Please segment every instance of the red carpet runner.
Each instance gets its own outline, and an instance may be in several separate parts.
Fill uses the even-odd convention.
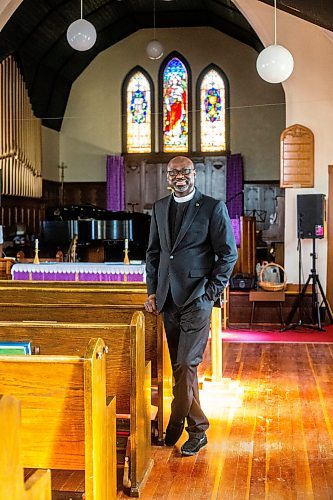
[[[303,327],[298,327],[294,330],[288,330],[284,332],[280,332],[279,330],[275,330],[235,329],[229,329],[222,332],[222,337],[224,341],[235,342],[255,343],[274,342],[287,343],[285,342],[298,343],[333,343],[333,325],[324,326],[325,331],[323,332]]]

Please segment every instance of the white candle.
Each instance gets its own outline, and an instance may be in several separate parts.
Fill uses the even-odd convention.
[[[38,239],[35,239],[35,250],[38,250],[39,246],[39,242]]]
[[[128,240],[126,237],[125,242],[125,250],[129,249],[128,248]]]

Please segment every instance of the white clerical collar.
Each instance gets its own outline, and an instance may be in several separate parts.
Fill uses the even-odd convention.
[[[174,201],[178,203],[184,203],[189,201],[192,200],[195,194],[196,189],[194,189],[191,193],[183,197],[177,197],[173,194]]]

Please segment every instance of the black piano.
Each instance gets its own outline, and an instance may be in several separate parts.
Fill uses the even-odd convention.
[[[113,212],[88,204],[84,205],[72,205],[47,211],[45,220],[41,222],[41,232],[40,237],[42,246],[47,249],[47,253],[52,254],[61,249],[65,255],[74,236],[78,235],[78,246],[77,251],[79,260],[97,262],[111,261],[115,262],[123,260],[125,239],[129,241],[129,260],[145,260],[145,255],[148,243],[150,222],[150,215],[137,212]]]

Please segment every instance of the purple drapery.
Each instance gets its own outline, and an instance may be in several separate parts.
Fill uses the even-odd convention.
[[[243,192],[244,188],[243,165],[243,160],[241,154],[232,154],[227,157],[227,166],[226,189],[226,203],[229,213],[230,219],[239,219],[243,214]]]
[[[125,207],[125,182],[124,159],[122,156],[117,156],[107,155],[106,172],[107,198],[107,210],[116,211],[123,211]]]

